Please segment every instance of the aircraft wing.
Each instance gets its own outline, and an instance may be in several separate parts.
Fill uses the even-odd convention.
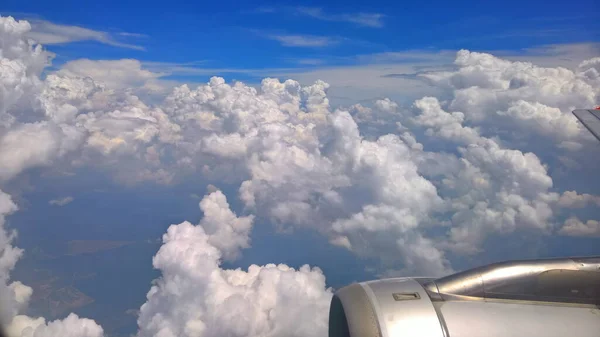
[[[600,141],[600,106],[595,109],[584,110],[582,109],[574,110],[573,113],[590,132]]]

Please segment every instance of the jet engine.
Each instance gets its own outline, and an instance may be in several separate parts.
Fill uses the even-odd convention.
[[[332,298],[329,315],[329,337],[530,337],[534,336],[555,337],[600,337],[600,257],[575,258],[511,261],[491,264],[439,278],[393,278],[357,283],[339,289]]]

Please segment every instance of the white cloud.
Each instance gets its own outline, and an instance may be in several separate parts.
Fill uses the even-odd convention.
[[[148,36],[149,35],[138,33],[125,32],[121,32],[117,35],[128,37],[141,38],[147,38]]]
[[[290,61],[294,62],[301,65],[307,65],[312,66],[319,65],[325,63],[325,61],[321,59],[313,58],[304,58],[300,59],[290,59]]]
[[[589,42],[587,43],[553,44],[537,46],[526,48],[520,52],[510,51],[489,51],[492,53],[501,57],[505,57],[510,60],[517,61],[531,62],[536,65],[544,67],[555,67],[560,66],[572,69],[577,67],[582,62],[597,57],[600,53],[600,43]]]
[[[77,26],[56,24],[48,21],[38,20],[33,20],[31,23],[32,29],[25,35],[28,37],[40,43],[48,45],[55,44],[62,44],[81,41],[94,41],[111,46],[139,50],[146,50],[143,46],[125,43],[118,40],[108,32],[99,31]],[[128,36],[132,36],[130,33]]]
[[[597,142],[570,112],[576,108],[593,106],[600,97],[600,88],[594,76],[590,75],[582,68],[569,69],[560,67],[554,68],[543,68],[527,62],[513,62],[486,54],[464,51],[459,51],[456,61],[457,70],[425,73],[421,76],[430,80],[433,85],[447,87],[452,93],[452,98],[447,105],[450,110],[463,112],[465,123],[478,127],[482,135],[501,137],[501,142],[507,146],[536,151],[545,160],[567,162],[586,162],[586,166],[598,164],[589,161],[587,153],[596,149]]]
[[[249,232],[252,222],[252,217],[238,217],[230,210],[224,195],[219,190],[205,197],[200,204],[205,216],[196,227],[188,222],[170,226],[163,238],[163,244],[153,260],[153,265],[163,273],[147,295],[148,301],[141,307],[138,322],[140,329],[137,336],[322,336],[326,334],[327,311],[332,294],[330,290],[325,288],[325,278],[319,269],[303,266],[297,270],[284,265],[249,266],[248,271],[221,269],[221,258],[247,246]]]
[[[365,13],[361,12],[357,13],[347,13],[333,14],[325,13],[321,8],[309,7],[295,7],[295,13],[308,16],[320,20],[328,21],[347,22],[366,27],[380,28],[384,26],[383,19],[385,15],[378,13]]]
[[[42,71],[49,63],[51,54],[43,50],[41,46],[33,44],[23,39],[23,34],[29,31],[31,27],[27,21],[17,21],[11,18],[0,18],[3,45],[0,66],[0,111],[0,128],[8,128],[20,117],[31,113],[30,101],[41,85],[40,75]],[[9,114],[8,109],[20,110],[19,114]]]
[[[415,102],[415,107],[419,109],[420,113],[414,118],[416,124],[421,126],[428,127],[427,131],[427,135],[439,137],[455,141],[464,144],[476,144],[480,139],[479,133],[473,128],[463,126],[464,118],[464,114],[460,112],[454,112],[450,113],[443,111],[437,99],[432,97],[425,97]]]
[[[4,326],[10,322],[12,318],[17,312],[21,304],[19,298],[23,296],[18,296],[22,291],[15,291],[15,288],[9,284],[10,272],[14,267],[16,263],[23,253],[22,249],[12,246],[12,244],[16,236],[16,231],[8,231],[5,227],[5,217],[18,209],[12,200],[10,196],[0,190],[0,309],[0,325]]]
[[[558,201],[558,205],[562,207],[571,208],[582,208],[591,205],[595,204],[596,206],[600,206],[600,196],[587,194],[586,193],[580,194],[575,191],[565,191],[560,197]]]
[[[426,97],[415,102],[415,107],[421,111],[414,120],[416,124],[429,127],[425,134],[458,143],[461,156],[459,163],[453,170],[445,169],[442,191],[454,196],[445,200],[452,211],[450,235],[451,248],[462,253],[473,253],[478,252],[485,237],[491,233],[509,233],[522,228],[531,228],[544,232],[550,231],[552,227],[550,220],[553,215],[551,204],[556,197],[550,190],[553,181],[538,157],[533,153],[525,153],[518,150],[506,149],[494,140],[480,135],[477,129],[463,126],[464,116],[461,112],[448,113],[442,110],[436,98]],[[424,162],[426,166],[432,162]]]
[[[273,79],[263,80],[260,92],[241,84],[227,85],[220,79],[213,78],[209,84],[192,90],[186,87],[179,88],[167,101],[166,111],[186,125],[182,133],[204,138],[198,154],[205,152],[219,157],[215,164],[220,174],[227,173],[223,164],[230,160],[243,171],[231,171],[230,178],[250,177],[241,185],[240,196],[246,204],[281,225],[313,226],[332,236],[346,235],[352,247],[357,246],[357,252],[372,255],[398,256],[397,239],[419,236],[416,226],[419,219],[425,218],[435,202],[440,203],[433,186],[416,172],[417,168],[406,155],[411,151],[398,137],[389,135],[374,142],[362,140],[356,124],[347,112],[330,112],[326,93],[327,85],[321,82],[303,88],[295,81],[280,82]],[[361,239],[361,220],[355,226],[342,226],[335,232],[327,224],[343,220],[371,204],[374,208],[388,209],[391,217],[406,218],[407,230],[399,229],[383,249],[377,252],[351,242]],[[421,272],[442,273],[449,270],[443,258],[432,270],[423,264]],[[391,111],[397,105],[389,100],[382,100],[379,105]],[[373,240],[382,231],[396,225],[391,222],[374,233]],[[369,196],[364,199],[355,197],[362,194]]]
[[[46,320],[42,317],[34,318],[27,316],[23,315],[19,315],[14,317],[10,325],[3,325],[5,328],[5,332],[8,337],[16,337],[27,336],[27,334],[31,337],[36,328],[44,325]]]
[[[171,75],[181,75],[185,76],[200,75],[213,75],[216,73],[235,73],[254,74],[262,70],[261,69],[233,68],[218,68],[202,67],[207,62],[203,61],[197,61],[181,63],[171,62],[164,62],[146,61],[142,63],[143,67],[155,73],[163,73]]]
[[[151,63],[149,68],[146,64],[134,59],[102,60],[78,59],[64,63],[59,71],[55,73],[55,76],[63,75],[66,79],[77,79],[85,82],[88,78],[93,80],[93,85],[98,88],[114,90],[122,90],[127,89],[128,92],[143,99],[148,103],[158,103],[171,91],[173,87],[180,84],[179,82],[162,78],[178,71],[172,67],[162,65],[163,70],[157,69],[161,67]],[[65,84],[59,83],[59,86]],[[52,78],[56,81],[56,77]],[[75,84],[71,81],[71,85]]]
[[[414,50],[394,51],[360,55],[348,59],[336,60],[345,65],[337,66],[328,66],[298,70],[282,70],[266,71],[261,74],[295,79],[304,84],[311,83],[318,79],[325,81],[331,85],[329,94],[338,103],[351,104],[357,101],[386,97],[399,101],[408,103],[425,95],[429,95],[445,99],[448,92],[437,84],[433,86],[423,81],[423,76],[433,72],[444,70],[456,70],[456,65],[452,65],[457,56],[455,50],[422,49]],[[578,44],[568,44],[548,45],[525,49],[521,51],[507,50],[492,50],[486,51],[492,54],[501,56],[505,60],[528,62],[539,67],[563,67],[576,70],[579,64],[583,61],[596,57],[600,51],[600,46],[596,43],[580,43]],[[576,106],[583,107],[590,103],[578,102]],[[483,71],[495,72],[491,68],[487,68]],[[600,86],[597,82],[591,82],[596,87]],[[533,102],[530,95],[527,101]],[[558,107],[551,104],[545,104],[551,107]],[[572,96],[575,103],[577,96]]]
[[[37,166],[49,165],[53,159],[61,155],[72,146],[71,142],[75,142],[79,137],[77,130],[70,130],[66,126],[64,129],[57,125],[51,123],[45,122],[29,123],[20,125],[8,131],[0,137],[0,176],[0,180],[7,180],[26,169]],[[74,131],[71,135],[64,132],[69,132]]]
[[[59,206],[63,206],[68,204],[72,202],[74,199],[73,197],[69,196],[61,198],[59,198],[50,200],[49,203],[51,205]]]
[[[55,124],[44,120],[31,123],[31,117],[40,118],[41,114],[33,113],[39,108],[34,98],[38,95],[42,85],[39,77],[44,66],[49,63],[50,54],[43,51],[40,45],[35,46],[22,38],[30,29],[29,23],[8,18],[0,17],[0,69],[3,73],[0,77],[0,99],[7,98],[7,104],[3,104],[0,116],[4,123],[0,123],[0,181],[7,181],[28,168],[49,164],[54,159],[73,149],[70,143],[77,135],[72,126]],[[12,244],[16,236],[16,231],[8,231],[5,227],[5,217],[18,209],[10,196],[0,190],[0,326],[8,328],[10,336],[33,337],[77,336],[100,337],[103,333],[102,328],[92,320],[82,319],[73,314],[62,320],[57,320],[46,325],[43,318],[32,318],[18,314],[25,310],[33,290],[20,282],[10,280],[10,273],[21,256],[23,251]]]
[[[423,75],[438,85],[448,86],[455,89],[455,96],[450,107],[464,112],[468,118],[478,121],[495,116],[497,111],[504,112],[515,118],[523,119],[535,117],[535,112],[531,110],[527,113],[507,112],[511,104],[517,104],[521,101],[540,104],[560,109],[563,113],[579,106],[592,106],[597,98],[599,88],[595,87],[577,71],[561,68],[542,68],[527,62],[512,62],[497,58],[491,55],[463,50],[458,53],[455,64],[459,67],[458,71],[440,72]],[[541,117],[552,119],[557,117]],[[546,122],[541,124],[553,125]],[[555,111],[550,114],[556,115]]]
[[[230,209],[225,196],[221,191],[216,191],[203,198],[200,204],[200,208],[203,212],[204,216],[200,224],[209,235],[209,243],[221,251],[224,258],[228,260],[235,260],[240,254],[239,250],[250,247],[249,236],[254,216],[237,217]]]
[[[186,165],[201,165],[204,176],[243,182],[239,193],[246,204],[282,226],[306,226],[311,224],[335,241],[344,237],[345,246],[360,254],[381,256],[382,261],[407,264],[419,258],[408,250],[404,252],[398,243],[412,238],[436,250],[437,263],[412,263],[423,268],[420,273],[441,273],[450,270],[441,246],[465,253],[478,251],[485,237],[491,233],[509,233],[526,227],[548,233],[552,226],[552,181],[536,154],[511,149],[494,139],[482,136],[478,128],[464,125],[472,122],[464,112],[446,113],[438,101],[432,98],[417,101],[414,119],[399,109],[398,104],[388,99],[376,100],[373,111],[363,107],[364,120],[373,119],[373,113],[388,115],[387,119],[376,117],[379,121],[399,120],[405,131],[399,137],[386,136],[371,142],[363,140],[356,125],[345,112],[330,112],[327,85],[321,82],[304,88],[294,81],[264,80],[259,90],[239,83],[230,86],[217,77],[208,83],[194,90],[184,86],[175,89],[160,108],[166,127],[163,141],[153,132],[149,138],[123,138],[131,127],[115,128],[103,123],[102,139],[93,135],[87,143],[92,147],[104,148],[103,154],[135,153],[148,145],[159,149],[170,142],[178,143],[177,154]],[[406,128],[406,124],[430,128],[428,141],[454,141],[459,155],[445,155],[423,151],[424,147]],[[457,212],[447,243],[423,237],[422,229],[446,223],[439,218],[451,210]],[[399,217],[408,224],[378,246],[387,247],[376,252],[367,248],[387,230],[386,223],[397,224],[396,220],[388,221],[382,216]],[[405,174],[408,188],[415,188],[415,192],[398,196],[382,194],[386,188],[398,186],[389,182]],[[418,197],[422,187],[427,201],[413,203],[406,195]],[[152,163],[161,164],[159,151],[154,151]],[[138,111],[148,111],[148,107],[135,100]],[[442,179],[421,176],[435,171]],[[397,256],[401,250],[403,258],[391,260],[385,256]],[[155,170],[139,179],[153,179]],[[110,111],[109,116],[122,116],[120,108],[118,113]],[[374,232],[372,238],[361,232],[365,230]],[[381,224],[380,229],[368,227],[373,223]],[[361,153],[373,155],[376,160],[369,164],[370,157]],[[541,135],[554,136],[540,128]],[[363,201],[351,196],[366,195]],[[509,113],[512,119],[522,120],[515,114]],[[436,165],[451,165],[446,170]],[[338,223],[335,228],[323,224]],[[406,153],[400,157],[389,154]],[[395,174],[393,169],[405,170]],[[526,100],[516,100],[517,105]]]
[[[7,332],[10,337],[56,337],[60,336],[65,337],[100,337],[104,336],[102,328],[92,320],[84,318],[80,318],[75,314],[72,313],[62,320],[57,320],[46,323],[43,318],[33,319],[29,317],[21,315],[15,317],[12,322],[7,328]]]
[[[499,214],[512,214],[504,225],[493,225],[493,215],[487,221],[494,231],[509,232],[525,225],[547,231],[543,222],[554,215],[547,208],[552,182],[536,154],[511,149],[496,140],[484,136],[478,127],[465,125],[478,122],[476,111],[488,111],[478,102],[448,114],[435,98],[418,99],[413,118],[389,98],[377,100],[372,108],[355,106],[351,109],[358,121],[376,129],[392,121],[403,127],[401,137],[391,135],[365,140],[352,117],[344,111],[331,112],[327,91],[330,86],[321,81],[305,87],[294,81],[263,80],[260,90],[238,83],[230,86],[218,77],[194,90],[186,86],[177,87],[160,105],[149,106],[131,90],[161,75],[144,69],[136,60],[102,61],[79,60],[68,63],[59,72],[49,75],[42,85],[41,103],[45,114],[49,119],[35,135],[49,135],[44,147],[31,146],[38,151],[11,162],[20,164],[6,167],[5,180],[28,167],[46,165],[69,151],[83,151],[78,164],[94,163],[98,155],[120,161],[117,174],[129,182],[152,180],[167,184],[172,183],[186,170],[200,169],[206,177],[239,181],[242,200],[259,213],[286,227],[313,223],[334,223],[338,225],[317,227],[326,235],[346,238],[353,250],[368,255],[373,253],[356,242],[362,230],[373,231],[372,224],[382,225],[376,232],[389,230],[387,222],[398,226],[396,236],[391,236],[385,254],[396,255],[398,240],[422,236],[421,223],[436,224],[439,215],[460,204],[472,213],[455,217],[454,242],[467,231],[472,240],[460,240],[472,250],[477,248],[489,227],[471,230],[461,224],[473,223],[491,207]],[[538,74],[564,77],[585,89],[590,85],[574,71],[533,68],[530,82],[512,88],[515,92],[505,98],[506,108],[489,116],[524,123],[530,120],[541,135],[558,138],[559,143],[585,141],[574,119],[551,105],[552,101],[541,103],[530,101],[530,95],[544,85]],[[465,90],[479,90],[478,98],[500,93],[517,80],[508,76],[523,76],[522,64],[495,58],[491,55],[461,51],[457,58],[455,71],[430,72],[425,75],[435,84],[455,96],[448,106],[459,106]],[[408,126],[427,127],[428,141],[453,141],[460,154],[450,161],[455,166],[445,174],[443,183],[419,173],[441,171],[418,161],[442,156],[426,150],[409,131]],[[448,57],[446,53],[431,54],[417,51],[382,55],[378,58],[383,62],[421,60],[423,66]],[[509,187],[514,180],[541,195],[542,201],[526,190]],[[169,164],[162,158],[170,151],[177,161]],[[441,252],[440,264],[432,272],[448,268]],[[472,184],[478,185],[477,193],[459,189]],[[357,88],[364,87],[365,77],[355,77]],[[458,194],[469,202],[444,196]],[[399,216],[406,222],[402,227],[393,219]],[[591,61],[582,65],[582,69],[594,69]],[[493,165],[505,165],[508,171],[496,170]],[[368,197],[355,200],[356,190]],[[33,128],[35,124],[25,123],[20,128]],[[392,187],[404,193],[385,192]],[[483,123],[480,129],[486,132],[490,129]],[[69,131],[65,141],[56,142]],[[321,211],[329,207],[338,213]],[[554,100],[563,99],[554,93]]]
[[[68,62],[61,67],[61,72],[67,73],[72,76],[90,77],[96,81],[105,84],[110,88],[120,89],[143,86],[147,81],[159,78],[165,74],[155,73],[145,69],[142,69],[142,65],[140,61],[132,59],[110,60],[99,60],[79,59]]]
[[[324,47],[336,44],[339,42],[336,38],[324,36],[304,35],[287,35],[273,34],[266,37],[279,42],[284,46],[291,47]]]
[[[600,237],[600,222],[595,220],[587,220],[586,222],[582,222],[578,217],[572,217],[567,219],[562,227],[559,232],[560,234],[570,236],[598,237]]]
[[[360,55],[349,59],[339,60],[346,65],[313,67],[306,69],[274,69],[261,72],[271,77],[286,78],[293,78],[302,84],[307,85],[321,79],[332,86],[327,93],[333,103],[348,105],[358,102],[386,98],[405,103],[426,95],[439,96],[445,92],[440,88],[432,86],[420,79],[417,75],[424,68],[439,69],[441,64],[445,70],[453,60],[456,52],[448,51],[433,51],[414,50],[401,52]]]

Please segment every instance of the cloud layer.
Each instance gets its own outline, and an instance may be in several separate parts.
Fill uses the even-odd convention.
[[[195,88],[180,84],[157,101],[156,79],[162,75],[145,69],[138,60],[75,60],[42,78],[42,72],[51,60],[51,54],[27,38],[32,26],[26,22],[0,17],[0,186],[33,168],[94,167],[127,184],[146,182],[170,185],[193,179],[215,184],[225,183],[238,187],[238,197],[247,215],[235,215],[222,191],[214,191],[199,203],[204,216],[199,226],[186,222],[170,227],[152,264],[163,273],[149,292],[139,316],[140,336],[238,336],[325,335],[327,306],[331,295],[321,270],[304,266],[296,270],[284,265],[251,266],[247,271],[223,269],[222,261],[235,259],[251,244],[250,235],[255,218],[286,232],[299,228],[317,230],[334,244],[377,261],[376,270],[389,275],[441,275],[454,271],[449,255],[463,256],[484,252],[486,237],[526,231],[542,235],[598,235],[598,222],[575,212],[598,206],[599,197],[591,191],[560,190],[555,181],[565,184],[562,172],[588,178],[580,163],[599,165],[597,143],[569,112],[575,107],[590,106],[600,101],[600,59],[589,59],[573,69],[540,67],[527,62],[513,62],[482,53],[459,50],[453,70],[414,74],[436,88],[442,97],[423,97],[405,107],[387,98],[363,105],[331,108],[327,92],[330,85],[320,80],[306,87],[293,80],[264,79],[258,88],[216,77]],[[21,315],[33,290],[9,276],[22,251],[12,245],[16,232],[7,229],[5,218],[18,209],[11,197],[0,190],[0,300],[4,309],[0,317],[16,336],[64,336],[64,330],[85,336],[102,336],[102,329],[95,322],[72,315],[53,323]]]

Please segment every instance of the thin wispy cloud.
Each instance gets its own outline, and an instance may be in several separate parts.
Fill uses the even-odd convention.
[[[385,15],[378,13],[366,13],[362,12],[354,13],[343,13],[337,14],[325,13],[321,8],[311,7],[296,7],[294,13],[311,17],[315,19],[326,21],[347,22],[366,27],[380,28],[384,26],[383,19]]]
[[[173,62],[159,62],[147,61],[143,63],[144,69],[147,69],[154,73],[166,74],[168,76],[187,76],[210,75],[217,73],[248,73],[254,71],[249,69],[224,68],[212,67],[202,67],[200,62],[187,62],[183,63]]]
[[[137,33],[125,32],[121,32],[116,35],[118,35],[127,37],[142,38],[147,38],[148,36],[149,35]]]
[[[299,59],[288,59],[289,62],[295,63],[299,65],[310,65],[314,66],[317,65],[321,65],[325,63],[326,61],[322,59],[314,58],[301,58]]]
[[[540,65],[552,67],[560,66],[565,67],[577,67],[583,60],[594,58],[600,55],[600,43],[596,42],[584,42],[580,43],[554,44],[540,45],[519,50],[483,50],[495,54],[510,60],[531,62]]]
[[[357,63],[376,64],[382,64],[389,63],[393,64],[410,63],[437,62],[438,64],[442,61],[452,60],[455,56],[456,50],[437,50],[433,49],[429,50],[425,49],[414,49],[412,50],[408,50],[389,52],[374,53],[354,56]]]
[[[356,91],[364,90],[372,84],[379,90],[390,88],[399,84],[386,81],[393,79],[405,79],[414,80],[418,79],[418,74],[431,71],[441,71],[455,68],[453,63],[457,50],[419,49],[387,52],[366,54],[344,57],[302,58],[284,58],[290,63],[290,67],[257,68],[211,67],[209,61],[197,61],[180,63],[172,62],[142,62],[143,68],[167,76],[198,76],[242,74],[246,76],[259,77],[267,77],[272,76],[299,80],[303,83],[311,83],[318,79],[325,79],[336,87],[348,87],[346,80],[353,82],[359,79],[369,78],[368,85],[360,81],[361,88]],[[598,54],[600,44],[592,43],[583,43],[579,44],[549,45],[526,49],[521,51],[493,50],[485,51],[500,55],[511,60],[530,61],[549,66],[576,66],[584,59],[591,58]],[[347,42],[340,38],[336,38],[340,41]],[[337,79],[344,79],[341,83]],[[396,87],[391,92],[397,91]]]
[[[70,196],[66,196],[68,197],[59,198],[50,200],[49,203],[50,205],[57,206],[64,206],[70,203],[74,200],[74,198]]]
[[[143,46],[121,42],[116,39],[113,35],[107,32],[94,30],[78,26],[56,24],[48,21],[40,20],[35,20],[31,22],[32,29],[26,36],[44,45],[63,44],[82,41],[95,41],[104,44],[116,47],[138,50],[146,50]],[[129,33],[120,33],[119,36],[136,37],[141,37],[141,34]]]
[[[335,38],[323,36],[303,35],[281,35],[273,34],[266,37],[279,42],[284,46],[291,47],[324,47],[332,45],[339,43],[339,40]]]
[[[263,68],[235,68],[202,66],[203,61],[181,63],[173,62],[155,62],[147,61],[142,63],[143,68],[155,73],[159,73],[165,76],[203,76],[219,74],[221,75],[242,74],[250,76],[263,76],[267,73],[276,71],[279,72],[290,72],[297,68],[290,67],[286,68],[271,68],[267,69]]]

